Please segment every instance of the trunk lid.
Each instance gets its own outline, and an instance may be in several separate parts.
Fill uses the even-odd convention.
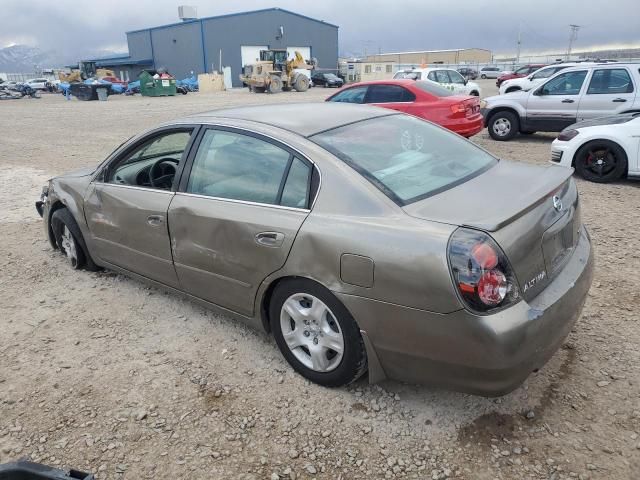
[[[517,278],[522,296],[527,300],[536,296],[561,270],[578,240],[581,223],[577,188],[571,177],[573,170],[562,167],[545,167],[501,161],[495,167],[463,184],[424,200],[405,206],[404,211],[413,217],[482,230],[490,234],[506,254]]]

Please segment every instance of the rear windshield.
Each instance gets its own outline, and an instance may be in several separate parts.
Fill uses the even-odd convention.
[[[312,136],[312,140],[341,159],[358,172],[399,205],[407,205],[454,187],[482,173],[496,164],[496,159],[470,142],[431,123],[406,115],[389,115],[350,124]]]
[[[421,78],[421,73],[419,72],[407,71],[400,71],[395,74],[393,78],[396,79],[406,79],[417,80]]]
[[[415,86],[424,91],[438,97],[444,97],[448,96],[455,95],[452,91],[445,88],[434,82],[426,81],[416,81]]]

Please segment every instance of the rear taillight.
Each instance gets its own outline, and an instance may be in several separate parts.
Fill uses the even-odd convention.
[[[462,102],[450,106],[451,111],[455,114],[460,113],[465,113],[466,109],[466,107],[464,103]]]
[[[493,309],[505,307],[519,300],[519,291],[514,273],[505,255],[492,238],[484,232],[464,228],[460,228],[454,232],[449,242],[448,251],[449,263],[454,284],[463,302],[470,310],[485,313]]]

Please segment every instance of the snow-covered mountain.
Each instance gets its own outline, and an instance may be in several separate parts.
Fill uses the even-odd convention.
[[[0,72],[11,72],[16,73],[25,72],[33,72],[38,69],[59,67],[64,65],[65,59],[55,51],[44,51],[36,47],[32,47],[24,45],[15,45],[0,49]]]
[[[14,45],[4,48],[0,48],[0,72],[11,73],[32,73],[42,69],[58,68],[77,63],[79,59],[88,58],[94,58],[113,55],[115,52],[99,50],[95,50],[63,54],[55,50],[50,50],[46,51],[39,48],[25,45]]]

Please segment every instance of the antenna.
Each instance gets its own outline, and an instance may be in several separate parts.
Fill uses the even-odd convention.
[[[571,51],[572,51],[573,42],[577,39],[578,35],[578,32],[581,27],[580,25],[571,24],[570,27],[570,35],[568,48],[567,53],[567,61],[570,60]]]

